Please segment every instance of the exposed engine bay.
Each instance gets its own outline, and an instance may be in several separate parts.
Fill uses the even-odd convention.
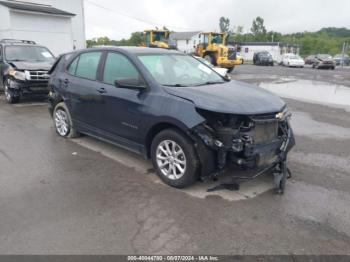
[[[214,157],[214,164],[208,165],[211,170],[202,170],[202,176],[207,176],[211,174],[219,173],[228,167],[233,164],[244,169],[256,169],[259,175],[265,173],[270,169],[277,168],[282,174],[283,165],[286,165],[287,154],[295,144],[293,133],[289,121],[291,115],[286,109],[282,112],[271,114],[247,116],[246,115],[240,116],[228,114],[223,114],[197,109],[198,113],[202,115],[207,121],[193,130],[195,135],[204,143],[205,147],[211,150],[213,154],[203,152],[203,148],[199,149],[199,156],[206,164],[213,161],[209,159]],[[237,179],[250,179],[250,177],[241,177]],[[281,175],[286,177],[286,174]]]

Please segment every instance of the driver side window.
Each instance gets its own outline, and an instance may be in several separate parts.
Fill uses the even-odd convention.
[[[118,80],[123,80],[140,79],[140,77],[139,73],[133,64],[124,55],[116,53],[108,53],[105,65],[103,76],[103,82],[109,84],[114,85],[115,81]]]

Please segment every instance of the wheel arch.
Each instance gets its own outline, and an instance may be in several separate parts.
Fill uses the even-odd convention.
[[[191,139],[191,138],[188,134],[188,130],[184,124],[182,123],[178,123],[171,121],[164,121],[155,124],[150,128],[146,135],[145,140],[146,157],[149,158],[151,157],[151,146],[154,139],[159,133],[167,129],[173,129],[177,130]]]
[[[65,101],[64,97],[62,95],[55,92],[53,92],[49,94],[48,103],[49,101],[49,111],[52,118],[53,115],[53,111],[54,113],[55,108],[57,105],[58,104]]]

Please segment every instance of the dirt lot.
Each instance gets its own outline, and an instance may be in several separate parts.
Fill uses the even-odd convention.
[[[40,101],[29,101],[16,105],[7,105],[1,95],[0,103],[0,254],[261,254],[350,254],[350,99],[350,69],[338,69],[334,71],[273,67],[261,67],[244,65],[234,70],[233,78],[259,85],[285,97],[292,112],[297,145],[290,155],[290,167],[294,177],[288,181],[286,194],[282,196],[273,194],[271,177],[264,177],[256,181],[242,184],[240,192],[223,191],[207,194],[207,187],[214,186],[215,182],[199,183],[187,190],[177,190],[163,185],[154,174],[150,163],[131,153],[88,137],[71,140],[61,139],[55,134],[46,104]]]

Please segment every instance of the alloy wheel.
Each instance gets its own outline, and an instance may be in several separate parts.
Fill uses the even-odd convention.
[[[68,135],[69,131],[69,124],[68,117],[67,113],[63,110],[62,109],[58,109],[55,113],[55,123],[56,129],[59,134],[59,135],[63,136],[63,137]]]
[[[157,148],[156,153],[156,158],[158,167],[164,176],[171,180],[176,180],[180,179],[184,176],[186,171],[187,163],[186,157],[184,152],[180,145],[174,141],[169,140],[165,140],[160,143]]]

